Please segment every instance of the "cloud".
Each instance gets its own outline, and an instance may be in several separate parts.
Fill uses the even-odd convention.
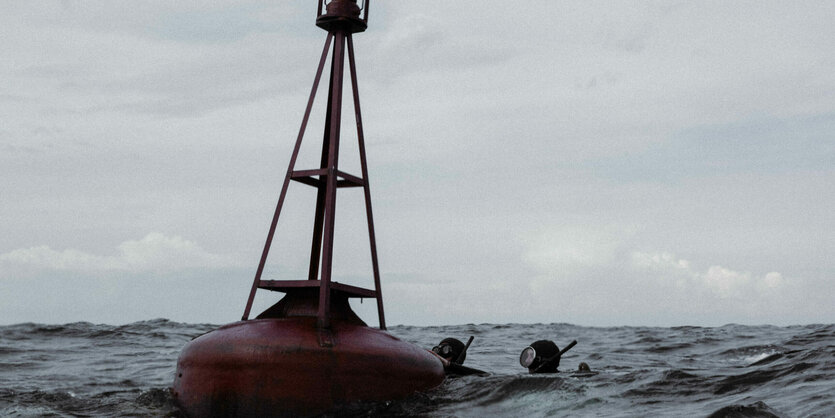
[[[710,266],[706,271],[698,271],[692,268],[690,262],[667,252],[655,252],[651,253],[633,252],[631,256],[633,266],[640,271],[654,276],[661,281],[673,281],[680,291],[688,293],[701,292],[708,289],[714,296],[724,299],[733,298],[739,299],[754,298],[775,294],[785,289],[786,281],[780,272],[769,272],[760,276],[754,275],[750,272],[741,272],[717,265]]]
[[[251,270],[241,266],[234,257],[207,251],[193,241],[177,236],[153,232],[140,239],[126,241],[118,245],[112,255],[96,254],[75,249],[56,250],[44,245],[17,249],[0,254],[0,323],[32,321],[47,323],[81,321],[123,323],[158,317],[191,322],[229,322],[239,317],[251,282]]]
[[[521,256],[528,268],[519,271],[527,276],[515,278],[516,288],[514,292],[504,291],[501,295],[515,299],[519,308],[514,315],[536,322],[563,321],[577,323],[608,325],[623,323],[634,324],[677,325],[687,324],[720,325],[730,322],[786,324],[809,321],[805,318],[826,316],[832,310],[825,298],[811,295],[808,290],[817,286],[821,295],[830,293],[831,285],[821,287],[812,279],[786,275],[774,270],[757,273],[714,263],[695,262],[680,257],[669,251],[638,251],[640,232],[630,228],[603,227],[591,225],[542,229],[528,241],[529,247]]]
[[[0,265],[3,276],[12,276],[16,274],[49,271],[57,272],[66,271],[93,274],[158,272],[174,272],[192,269],[214,269],[236,267],[237,263],[231,257],[207,252],[193,241],[177,236],[170,236],[157,232],[151,232],[141,239],[126,241],[120,244],[117,249],[118,255],[97,255],[74,249],[55,250],[46,245],[12,250],[6,253],[0,254]]]
[[[479,7],[478,2],[383,2],[372,8],[370,30],[354,37],[381,264],[389,319],[415,324],[496,321],[567,321],[585,324],[660,324],[831,320],[834,265],[832,231],[835,175],[832,165],[834,31],[830,30],[833,7],[772,3],[762,5],[665,3],[622,4],[543,2],[524,7]],[[164,316],[190,320],[172,307],[190,312],[223,304],[235,290],[248,291],[326,33],[313,26],[313,5],[245,1],[215,5],[153,2],[129,5],[117,2],[9,3],[0,17],[0,115],[0,174],[3,178],[0,245],[0,318],[8,319],[16,299],[44,302],[31,316],[15,311],[19,320],[65,320],[66,294],[97,307],[95,292],[136,302],[133,318]],[[287,198],[273,252],[280,278],[304,277],[315,193],[300,197],[293,185]],[[339,251],[334,266],[366,286],[364,225],[337,234],[362,257]],[[297,168],[313,168],[319,161],[327,80],[322,81]],[[345,171],[357,174],[350,92],[346,91],[341,158]],[[361,194],[354,213],[340,194],[338,220],[365,219]],[[203,246],[169,233],[148,237],[147,231],[174,231],[182,237],[198,237]],[[242,254],[243,268],[224,254]],[[52,284],[48,289],[30,289],[42,280]]]
[[[275,5],[237,5],[213,10],[184,6],[141,7],[130,14],[122,13],[119,9],[92,3],[78,5],[77,10],[46,10],[49,6],[36,6],[31,10],[10,11],[11,16],[0,17],[0,24],[9,27],[3,37],[10,40],[0,47],[0,52],[17,57],[12,64],[0,64],[0,72],[13,81],[7,87],[9,93],[29,99],[56,112],[89,113],[120,111],[129,114],[153,114],[163,116],[195,116],[217,109],[234,107],[303,90],[313,71],[287,58],[288,54],[313,57],[317,55],[312,37],[285,30],[291,6],[279,14]],[[208,32],[224,39],[209,39]],[[37,36],[26,36],[30,30],[37,31]]]
[[[529,249],[524,256],[525,261],[542,270],[570,270],[578,268],[607,264],[613,261],[622,240],[615,231],[610,231],[600,228],[586,228],[578,226],[564,226],[557,228],[549,228],[546,233],[539,232],[536,237],[529,241]]]

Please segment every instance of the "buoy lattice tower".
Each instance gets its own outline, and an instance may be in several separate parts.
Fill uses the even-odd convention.
[[[352,35],[367,29],[369,0],[363,0],[361,4],[354,0],[334,0],[327,2],[319,0],[316,25],[328,32],[302,121],[259,263],[243,315],[242,320],[248,320],[256,292],[261,289],[288,293],[304,289],[318,289],[317,328],[325,330],[331,326],[332,300],[334,294],[341,298],[348,297],[372,298],[376,300],[380,329],[386,329],[369,183],[354,50]],[[307,280],[263,280],[262,275],[291,180],[316,188],[317,192],[308,275]],[[374,284],[373,290],[339,283],[332,280],[333,266],[334,231],[337,191],[347,187],[363,187]],[[326,114],[320,165],[313,169],[296,169],[296,163],[329,51],[331,58]],[[347,54],[347,60],[355,115],[361,172],[359,177],[339,170],[339,151],[341,127],[345,59]]]
[[[303,416],[318,415],[356,401],[387,401],[404,398],[415,392],[437,387],[445,379],[442,362],[427,350],[400,340],[386,332],[375,237],[352,35],[366,29],[369,0],[332,0],[328,2],[319,0],[316,24],[328,32],[310,95],[242,319],[199,336],[187,343],[180,354],[171,391],[175,403],[186,416]],[[303,280],[263,280],[262,275],[291,180],[317,189],[308,278]],[[332,281],[332,269],[335,213],[337,190],[347,187],[363,187],[374,280],[373,290]],[[296,163],[317,90],[330,52],[331,64],[323,142],[319,168],[296,170]],[[361,172],[359,177],[339,170],[339,147],[342,111],[344,70],[347,57],[355,113]],[[376,299],[381,330],[369,327],[350,309],[349,299],[353,297]],[[259,289],[284,292],[284,298],[250,320],[254,296]]]

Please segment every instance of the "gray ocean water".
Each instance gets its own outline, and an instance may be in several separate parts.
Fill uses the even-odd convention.
[[[487,377],[469,376],[449,379],[439,388],[400,401],[353,405],[336,412],[335,416],[721,416],[733,417],[778,416],[782,417],[835,416],[835,324],[822,324],[784,327],[727,325],[720,327],[586,327],[567,324],[473,324],[436,327],[394,326],[389,333],[428,349],[449,335],[464,341],[471,335],[475,337],[464,364],[491,372]],[[0,327],[0,416],[180,416],[169,395],[176,359],[182,346],[191,339],[218,326],[210,324],[183,324],[161,319],[116,326],[81,322],[62,325],[20,324]],[[561,347],[575,338],[579,343],[562,358],[558,375],[529,375],[518,363],[519,352],[537,339],[552,339]],[[573,372],[581,361],[588,363],[596,374],[582,376]]]

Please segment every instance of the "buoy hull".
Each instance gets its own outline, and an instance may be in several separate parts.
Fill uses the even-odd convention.
[[[431,353],[398,339],[383,331],[344,321],[334,321],[329,331],[317,330],[315,317],[291,317],[275,319],[257,319],[230,324],[196,338],[185,346],[179,358],[172,392],[176,403],[185,414],[195,417],[212,416],[301,416],[321,414],[345,404],[360,401],[380,401],[401,399],[415,392],[430,389],[440,384],[444,378],[443,365]]]

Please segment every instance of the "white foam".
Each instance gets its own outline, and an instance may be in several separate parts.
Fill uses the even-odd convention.
[[[776,352],[772,350],[773,351],[765,352],[761,353],[761,354],[744,357],[744,362],[749,365],[760,361],[776,353]]]

